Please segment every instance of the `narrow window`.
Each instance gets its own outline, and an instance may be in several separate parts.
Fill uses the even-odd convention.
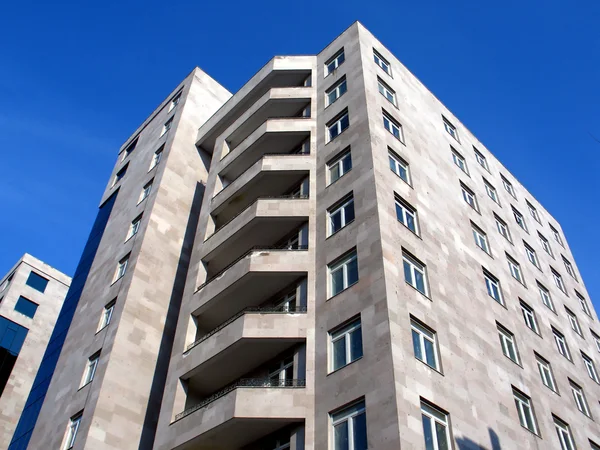
[[[484,178],[484,183],[487,194],[493,201],[499,205],[501,205],[500,204],[497,192],[495,187],[492,185]]]
[[[538,234],[542,247],[546,253],[552,257],[553,257],[552,251],[548,240],[540,233],[538,231]]]
[[[508,264],[510,272],[513,277],[514,278],[522,284],[525,285],[525,282],[522,273],[521,268],[519,263],[507,254],[506,255]]]
[[[578,320],[576,316],[571,310],[566,307],[565,306],[565,310],[567,315],[572,329],[581,337],[583,337],[582,331],[579,324]]]
[[[564,284],[562,277],[557,271],[552,268],[551,269],[556,286],[564,293],[566,294],[566,288]]]
[[[365,404],[362,400],[331,414],[330,415],[332,425],[333,445],[334,450],[367,450],[367,430]]]
[[[539,269],[540,269],[539,259],[538,261],[537,255],[534,249],[524,241],[523,241],[527,257],[532,264]]]
[[[452,443],[450,438],[449,425],[449,418],[448,414],[433,406],[421,400],[421,409],[423,429],[425,444],[425,448],[428,450],[446,450],[451,449]]]
[[[461,182],[460,185],[464,201],[472,208],[476,211],[478,211],[478,206],[476,198],[474,192],[467,187]]]
[[[328,170],[328,185],[336,181],[342,176],[348,172],[352,169],[352,161],[350,149],[347,149],[333,159],[327,164]]]
[[[325,90],[326,107],[333,103],[345,93],[347,92],[347,85],[346,78],[344,77],[337,82],[331,87],[326,91]]]
[[[388,61],[381,56],[376,50],[373,50],[374,60],[377,65],[388,75],[390,76],[392,75],[391,71],[391,67]]]
[[[26,298],[20,295],[15,305],[14,310],[32,319],[35,315],[39,305]]]
[[[406,283],[410,285],[426,296],[428,295],[427,289],[426,270],[425,265],[405,252],[403,252],[403,258],[404,274]]]
[[[577,281],[577,277],[574,269],[571,263],[565,257],[561,255],[565,266],[565,268],[568,274]]]
[[[535,434],[538,434],[537,427],[533,409],[530,397],[527,396],[513,387],[513,395],[521,426],[522,426],[530,431]]]
[[[505,189],[510,195],[516,199],[516,194],[513,186],[505,177],[501,175],[502,182]]]
[[[557,330],[553,326],[552,328],[553,336],[558,350],[560,354],[570,361],[572,361],[569,349],[566,341],[564,335]]]
[[[521,300],[520,305],[525,323],[529,328],[537,334],[539,334],[539,331],[537,322],[535,312],[530,306]]]
[[[330,332],[331,352],[331,370],[334,371],[339,369],[362,357],[363,355],[361,328],[361,323],[360,318],[342,327]]]
[[[290,356],[283,359],[272,365],[269,369],[269,378],[270,386],[275,387],[280,387],[293,386],[294,374],[294,356]]]
[[[409,229],[416,234],[418,234],[418,228],[417,213],[416,209],[411,206],[397,195],[395,195],[395,206],[397,219],[405,226]]]
[[[436,341],[436,333],[427,327],[424,326],[415,320],[411,318],[411,325],[414,353],[416,358],[434,369],[439,371],[438,356]]]
[[[138,201],[138,204],[145,200],[150,194],[152,188],[153,180],[150,180],[149,182],[144,185]]]
[[[130,225],[126,239],[126,241],[136,235],[139,230],[139,229],[141,222],[142,216],[141,214],[133,220]]]
[[[491,297],[499,303],[504,305],[503,297],[502,294],[499,280],[494,276],[490,273],[484,269],[483,273],[485,281],[488,294]]]
[[[334,296],[356,283],[358,280],[358,266],[356,250],[353,250],[338,261],[331,263],[328,267],[330,282],[330,297]]]
[[[598,352],[600,352],[600,335],[599,335],[592,330],[590,328],[590,331],[596,345]]]
[[[111,322],[112,317],[114,310],[116,299],[112,300],[112,301],[105,305],[103,309],[99,327],[98,330],[99,331],[107,327]]]
[[[455,165],[460,168],[463,172],[467,174],[469,173],[468,171],[466,162],[463,156],[459,153],[453,148],[451,146],[451,151],[453,160]]]
[[[410,179],[409,164],[403,159],[390,149],[388,147],[388,156],[390,169],[405,182],[410,185]]]
[[[169,132],[172,127],[173,123],[174,117],[170,117],[165,123],[162,130],[161,135],[162,136]]]
[[[383,120],[384,128],[391,133],[394,137],[402,142],[404,141],[402,126],[394,119],[387,113],[384,110],[383,115]]]
[[[480,165],[482,167],[489,172],[489,168],[486,157],[474,147],[473,147],[475,155],[477,161]]]
[[[555,312],[554,304],[553,303],[549,290],[547,289],[542,285],[538,282],[537,283],[540,296],[544,305],[554,312]]]
[[[584,313],[590,317],[592,317],[592,315],[588,304],[586,300],[579,292],[575,290],[575,293],[580,303],[581,308]]]
[[[536,353],[535,355],[538,368],[543,384],[554,392],[558,394],[555,381],[550,363],[545,359]]]
[[[118,183],[124,178],[128,168],[128,164],[127,164],[116,173],[114,178],[113,181],[112,186],[114,186]]]
[[[65,444],[64,449],[67,450],[72,449],[74,446],[82,417],[83,411],[80,412],[70,418],[69,424],[67,428]]]
[[[585,353],[581,352],[582,358],[586,367],[588,374],[591,379],[597,383],[600,383],[595,366],[595,365],[592,359],[588,356]]]
[[[170,112],[175,109],[180,102],[181,98],[181,93],[177,93],[173,98],[170,103],[168,111]]]
[[[513,207],[512,208],[513,214],[516,222],[524,231],[528,232],[528,231],[523,215],[517,210]]]
[[[582,388],[570,379],[569,380],[570,386],[573,396],[574,400],[579,411],[588,417],[591,418],[590,410]]]
[[[153,169],[160,163],[162,156],[164,148],[164,143],[153,155],[149,171]]]
[[[529,201],[526,201],[527,205],[529,211],[531,216],[539,223],[541,224],[541,222],[538,211],[537,210]]]
[[[352,194],[350,194],[335,205],[328,209],[327,213],[328,217],[328,234],[329,236],[337,232],[355,219],[354,202]]]
[[[129,257],[130,255],[128,254],[118,262],[113,282],[117,281],[125,275],[127,269]]]
[[[477,246],[489,255],[491,255],[491,253],[486,233],[481,230],[481,229],[471,222],[474,239]]]
[[[380,79],[378,77],[378,89],[382,96],[386,98],[389,102],[395,106],[397,106],[397,102],[396,95],[393,89],[392,89]]]
[[[576,450],[576,449],[571,432],[570,427],[567,423],[555,416],[553,416],[554,424],[557,434],[561,449],[562,450]]]
[[[349,117],[346,109],[342,114],[338,116],[332,121],[327,124],[327,142],[330,142],[338,136],[349,127]]]
[[[99,362],[100,354],[100,350],[93,355],[89,357],[86,366],[84,374],[82,383],[82,387],[90,383],[94,378],[97,368]]]
[[[451,123],[446,118],[442,116],[444,127],[448,134],[450,134],[455,140],[459,141],[457,130],[455,126]]]
[[[125,160],[135,149],[137,145],[139,139],[138,135],[134,140],[129,143],[123,152],[123,155],[122,160]]]
[[[35,272],[31,271],[26,281],[26,285],[27,285],[40,292],[44,293],[48,284],[49,280]]]
[[[337,52],[334,56],[325,62],[325,67],[324,76],[326,77],[338,68],[345,60],[344,48]]]
[[[520,364],[519,359],[518,353],[515,341],[514,335],[508,330],[498,323],[497,324],[498,335],[500,341],[503,354],[517,364]]]
[[[559,233],[554,227],[550,225],[550,228],[552,232],[554,238],[557,243],[564,247],[564,245],[561,237]]]
[[[512,243],[510,232],[506,223],[496,215],[494,214],[495,219],[498,231],[506,240]]]

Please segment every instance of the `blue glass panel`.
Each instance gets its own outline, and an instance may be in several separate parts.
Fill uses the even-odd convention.
[[[45,290],[49,281],[49,280],[43,277],[32,271],[29,276],[26,282],[27,285],[43,293]]]

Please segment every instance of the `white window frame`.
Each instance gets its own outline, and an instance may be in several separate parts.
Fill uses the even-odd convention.
[[[362,358],[363,354],[362,326],[360,317],[347,324],[332,330],[329,334],[330,357],[329,360],[329,373],[336,371]],[[344,340],[344,357],[345,363],[338,367],[335,367],[335,361],[336,357],[335,350],[335,343],[340,340]],[[352,358],[352,337],[353,333],[358,331],[360,335],[361,350],[360,355],[353,359]]]
[[[501,177],[502,183],[505,189],[512,197],[516,199],[516,193],[513,186],[511,182],[506,179],[502,174]]]
[[[563,247],[564,247],[564,244],[561,237],[559,232],[551,225],[550,224],[550,228],[552,232],[554,238],[557,243]]]
[[[426,265],[422,263],[413,256],[403,252],[402,256],[403,260],[403,266],[405,278],[405,282],[411,286],[419,292],[427,297],[429,296],[428,282]],[[423,289],[422,291],[418,288],[416,280],[417,278],[417,274],[420,274],[423,280]],[[410,280],[406,280],[406,265],[408,265],[410,274]]]
[[[359,278],[358,263],[357,253],[354,249],[334,262],[328,265],[328,277],[330,298],[342,292],[358,282]],[[333,275],[337,270],[342,270],[342,288],[337,292],[333,293]],[[349,282],[348,265],[354,261],[356,261],[357,269],[357,280],[350,285]]]
[[[520,358],[514,335],[514,334],[504,327],[498,323],[497,324],[498,336],[501,344],[501,348],[504,355],[505,356],[516,364],[521,365]],[[511,347],[515,358],[514,359],[510,356],[511,352],[510,353]]]
[[[138,233],[140,226],[142,218],[141,214],[134,219],[132,221],[129,228],[125,241],[127,241],[133,237]]]
[[[392,149],[388,148],[388,158],[390,169],[395,174],[401,179],[408,184],[411,185],[411,177],[410,172],[409,163],[407,162],[393,151]],[[402,171],[406,172],[406,177],[402,177]]]
[[[553,255],[551,247],[548,240],[540,233],[538,231],[538,236],[543,249],[544,249],[545,252],[552,257],[553,257]]]
[[[599,384],[600,384],[600,382],[595,365],[594,361],[587,355],[583,352],[581,352],[581,355],[587,370],[589,377],[595,382]]]
[[[345,75],[344,77],[335,83],[335,84],[325,91],[325,106],[326,108],[335,102],[343,95],[347,92],[347,81]],[[333,99],[331,98],[331,94],[335,94]]]
[[[413,347],[415,344],[415,334],[418,334],[418,345],[423,359],[419,358],[415,353],[415,358],[437,371],[441,373],[439,358],[437,340],[437,333],[414,319],[411,318],[411,330],[413,342]],[[425,341],[428,341],[431,345],[432,350],[433,366],[428,361],[428,353],[426,350]]]
[[[138,201],[138,205],[139,204],[145,200],[150,194],[152,190],[152,187],[154,179],[152,179],[144,185]]]
[[[577,384],[570,379],[569,380],[570,387],[576,405],[579,411],[589,418],[591,418],[591,414],[587,400],[584,392],[582,388]]]
[[[513,215],[517,224],[525,231],[528,232],[528,229],[523,215],[517,210],[513,207],[512,206]]]
[[[595,343],[597,349],[599,353],[600,351],[600,335],[599,335],[592,330],[590,328],[590,332]]]
[[[474,147],[473,147],[476,159],[479,165],[489,172],[489,168],[486,157],[478,150]]]
[[[526,325],[534,332],[539,335],[539,329],[535,312],[535,310],[527,304],[520,299],[520,305],[523,317]]]
[[[450,424],[449,415],[431,404],[422,400],[421,405],[422,425],[425,430],[426,425],[423,419],[425,417],[429,420],[430,426],[429,431],[432,437],[433,450],[440,450],[444,448],[452,449],[452,441],[450,431]],[[436,425],[438,425],[444,429],[444,436],[446,440],[445,446],[440,446],[439,438]]]
[[[533,433],[537,435],[538,431],[537,424],[534,411],[530,397],[527,396],[521,392],[513,388],[513,396],[519,419],[519,421],[522,427],[527,429]]]
[[[129,164],[129,162],[122,167],[122,168],[118,170],[114,177],[112,184],[113,187],[118,183],[123,180],[127,172]]]
[[[477,246],[487,254],[491,256],[491,252],[488,239],[487,234],[473,223],[471,223],[474,240]]]
[[[294,379],[294,356],[289,356],[282,359],[274,365],[271,368],[269,372],[268,377],[272,385],[281,386],[287,386],[286,380]]]
[[[100,350],[88,358],[82,381],[81,387],[85,386],[93,381],[99,363],[100,355]]]
[[[555,309],[553,301],[549,290],[542,285],[538,282],[537,281],[538,290],[543,304],[552,311],[555,312]]]
[[[541,379],[544,385],[557,394],[558,392],[551,365],[548,361],[536,353],[536,361]]]
[[[377,79],[378,81],[378,89],[381,95],[393,105],[397,107],[397,99],[395,91],[391,88],[384,82],[378,77]]]
[[[164,123],[162,131],[160,136],[162,137],[163,136],[169,132],[172,127],[173,123],[174,117],[172,116]]]
[[[564,335],[560,332],[552,327],[553,336],[558,350],[560,354],[570,361],[572,360],[569,348]]]
[[[331,207],[327,211],[327,225],[328,237],[336,233],[355,220],[355,216],[354,199],[352,193],[347,196]],[[336,230],[333,229],[333,218],[336,214],[340,214],[340,227]],[[351,218],[348,220],[347,216],[349,211],[350,207],[352,211]]]
[[[512,243],[512,237],[509,229],[507,224],[501,219],[498,216],[494,215],[497,230],[508,242]]]
[[[486,270],[483,271],[486,287],[487,292],[489,296],[499,303],[504,306],[504,301],[501,286],[499,279]],[[496,292],[498,297],[497,299],[495,295],[491,295]]]
[[[73,448],[75,444],[83,413],[82,411],[71,417],[66,431],[64,450],[69,450]]]
[[[561,254],[565,268],[567,272],[571,277],[577,281],[577,277],[573,266],[570,261],[569,261],[562,255]]]
[[[555,269],[551,268],[552,275],[556,285],[562,292],[566,294],[566,288],[563,280],[561,275]]]
[[[520,282],[521,284],[525,285],[525,282],[520,264],[513,258],[510,255],[506,254],[509,270],[513,278]]]
[[[115,282],[122,278],[125,274],[127,270],[128,267],[130,254],[127,254],[127,255],[119,260],[115,273],[113,282]]]
[[[565,310],[571,327],[580,337],[583,337],[582,331],[577,317],[573,312],[566,307],[565,306]]]
[[[461,182],[460,185],[462,193],[463,200],[474,210],[478,212],[479,212],[479,209],[475,193],[469,188]]]
[[[361,415],[365,415],[365,423],[366,421],[366,409],[364,400],[360,400],[338,411],[329,414],[331,424],[332,448],[336,448],[335,435],[335,426],[344,422],[348,422],[348,450],[363,450],[355,448],[356,444],[353,439],[354,433],[354,421],[353,419]]]
[[[580,294],[576,289],[575,292],[576,296],[578,299],[582,310],[588,317],[592,318],[592,316],[591,311],[587,302],[587,301],[584,296]]]
[[[452,158],[455,165],[461,169],[465,174],[469,175],[469,173],[466,161],[464,157],[457,151],[452,147],[451,148]]]
[[[574,450],[576,449],[570,428],[568,424],[557,417],[555,415],[553,419],[555,428],[560,444],[561,450]]]
[[[105,305],[103,309],[98,330],[99,331],[100,331],[107,327],[111,322],[114,311],[115,303],[116,305],[116,300],[112,300],[112,301]]]
[[[158,149],[154,152],[149,170],[150,171],[153,169],[160,163],[164,149],[164,145]]]
[[[343,112],[331,121],[326,125],[326,133],[327,143],[331,142],[341,135],[345,130],[349,128],[350,124],[348,111],[344,110]],[[335,133],[335,135],[332,134]]]
[[[500,205],[500,203],[497,191],[495,187],[484,178],[483,180],[487,195],[497,204]]]
[[[390,114],[383,110],[383,124],[385,129],[397,139],[401,142],[404,143],[403,127],[398,121],[393,118]]]
[[[381,56],[381,54],[374,49],[373,48],[374,61],[385,73],[391,77],[392,75],[391,66],[387,60]]]
[[[134,151],[137,146],[139,139],[139,134],[133,139],[132,139],[125,149],[123,151],[123,155],[121,160],[123,161]]]
[[[395,195],[395,205],[396,217],[398,221],[415,234],[419,235],[419,227],[417,210],[397,195]],[[408,218],[411,218],[414,225],[414,229],[410,227]]]
[[[172,98],[168,111],[169,112],[170,112],[176,108],[180,102],[181,100],[181,92],[179,92]]]
[[[334,56],[327,60],[324,65],[324,77],[326,77],[337,70],[345,61],[344,47],[334,54]]]
[[[525,242],[524,241],[524,246],[526,254],[528,259],[536,268],[540,269],[540,264],[535,250],[529,245]]]
[[[344,150],[339,154],[331,160],[327,164],[328,185],[330,185],[339,179],[347,173],[352,170],[352,160],[351,151],[349,147],[348,149]],[[338,177],[333,180],[332,174],[336,167],[339,173]],[[350,166],[346,171],[344,163],[347,157],[350,162],[349,165]]]
[[[527,206],[531,216],[535,219],[534,220],[541,224],[541,222],[538,211],[537,210],[529,201],[526,201]]]
[[[460,142],[457,129],[450,121],[443,116],[442,116],[444,127],[447,133],[451,136],[458,142]]]

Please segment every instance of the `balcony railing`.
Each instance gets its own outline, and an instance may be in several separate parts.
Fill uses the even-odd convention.
[[[308,250],[308,245],[300,245],[294,248],[290,248],[277,246],[258,246],[252,248],[221,270],[214,275],[208,278],[204,283],[197,287],[195,294],[211,282],[224,274],[228,270],[240,261],[255,252],[262,251],[304,251]]]
[[[239,312],[206,334],[189,345],[187,347],[184,353],[188,352],[193,348],[205,340],[217,333],[242,316],[249,313],[272,314],[281,314],[306,313],[307,311],[306,307],[300,306],[286,309],[284,306],[271,306],[269,307],[248,307]]]
[[[238,380],[203,400],[199,403],[176,415],[174,422],[179,420],[201,409],[238,388],[242,387],[247,388],[304,388],[306,385],[306,379],[283,379],[285,380],[266,378],[243,378]]]

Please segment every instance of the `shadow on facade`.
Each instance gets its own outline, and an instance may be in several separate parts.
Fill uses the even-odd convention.
[[[459,450],[502,450],[502,447],[500,443],[500,440],[496,432],[492,429],[488,427],[488,431],[490,440],[490,445],[482,445],[475,442],[470,439],[463,437],[456,439],[457,446]]]

